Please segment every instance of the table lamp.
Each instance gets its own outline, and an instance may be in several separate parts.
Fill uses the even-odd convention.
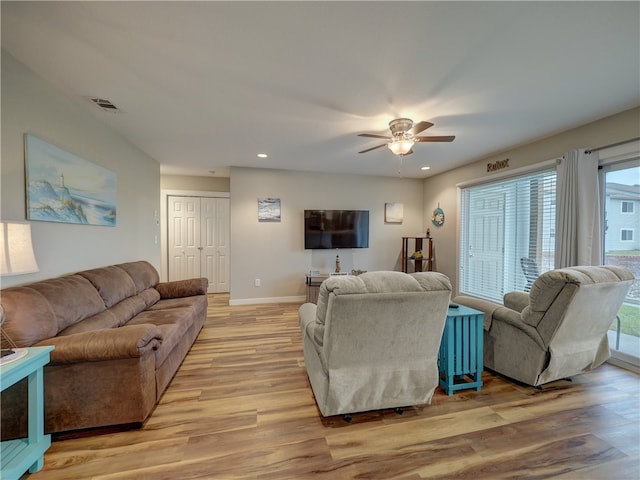
[[[14,348],[17,348],[15,344],[9,336],[5,332],[2,328],[2,324],[3,324],[6,317],[4,309],[0,304],[0,341],[4,344],[6,343],[9,348],[0,348],[0,358],[4,357],[11,354],[15,353]]]
[[[31,235],[31,224],[24,222],[5,222],[3,220],[0,224],[0,277],[39,272],[33,249]],[[0,303],[0,336],[3,344],[6,343],[9,348],[1,348],[1,355],[4,356],[13,353],[13,348],[17,348],[15,344],[6,333],[2,327],[6,317],[4,309]]]

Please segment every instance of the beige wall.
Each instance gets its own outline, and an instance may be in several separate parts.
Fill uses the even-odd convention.
[[[517,169],[560,157],[567,151],[577,148],[595,148],[640,136],[640,107],[610,117],[515,148],[479,160],[469,165],[424,179],[424,207],[425,222],[430,222],[432,212],[439,202],[445,213],[445,224],[439,228],[431,228],[436,250],[436,269],[450,277],[455,290],[458,288],[457,280],[458,264],[457,259],[458,233],[458,214],[459,204],[457,184],[476,179],[490,179]],[[487,173],[487,164],[509,158],[509,168],[492,173]]]
[[[400,237],[419,235],[429,226],[435,241],[436,270],[447,274],[457,286],[457,235],[458,183],[493,176],[486,172],[486,163],[509,158],[510,171],[554,158],[573,148],[605,145],[637,136],[640,131],[640,108],[635,109],[480,160],[470,165],[422,180],[235,168],[231,169],[231,179],[216,177],[160,176],[158,164],[105,125],[76,100],[65,96],[2,50],[2,98],[1,219],[6,220],[25,220],[24,154],[23,134],[29,132],[115,172],[118,178],[118,216],[116,228],[39,222],[32,222],[35,252],[40,266],[39,273],[1,279],[4,287],[84,269],[125,261],[145,259],[161,269],[160,230],[154,215],[160,212],[160,189],[231,192],[231,280],[232,302],[242,303],[258,299],[301,298],[304,294],[304,274],[312,269],[328,271],[333,267],[335,252],[306,251],[303,247],[303,209],[370,209],[370,249],[339,251],[343,269],[386,270],[399,269]],[[277,197],[282,199],[282,221],[278,223],[257,222],[257,201],[258,197]],[[384,202],[403,202],[405,219],[402,225],[384,223]],[[431,213],[439,204],[446,214],[445,226],[438,228],[430,226]],[[255,278],[261,278],[261,287],[254,287]]]
[[[361,209],[370,211],[370,249],[339,249],[342,270],[360,269],[365,270],[398,270],[402,236],[418,235],[425,231],[422,207],[422,180],[365,176],[320,174],[262,169],[231,168],[231,303],[253,303],[258,299],[301,299],[305,294],[304,275],[313,268],[326,272],[334,268],[336,251],[305,250],[303,242],[303,213],[305,209]],[[264,197],[281,198],[282,222],[257,222],[257,199]],[[404,222],[400,224],[384,224],[384,206],[386,202],[400,202],[404,204]],[[261,287],[254,287],[255,278],[261,279]]]
[[[230,192],[230,178],[226,177],[193,176],[173,175],[161,175],[160,185],[162,190],[184,190],[199,191],[222,192]]]
[[[37,221],[31,222],[35,254],[40,268],[38,273],[1,278],[2,288],[85,269],[121,262],[144,259],[159,267],[160,261],[159,227],[154,216],[159,214],[160,178],[158,163],[111,130],[78,102],[65,96],[2,50],[1,159],[1,204],[0,215],[3,220],[25,220],[25,187],[23,134],[31,133],[96,164],[114,171],[117,176],[117,225],[113,227],[78,225]]]

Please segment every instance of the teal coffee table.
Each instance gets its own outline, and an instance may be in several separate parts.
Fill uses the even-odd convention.
[[[44,454],[51,444],[51,435],[44,435],[43,367],[49,362],[49,356],[54,347],[30,347],[25,355],[8,363],[0,365],[0,384],[3,391],[27,377],[28,387],[28,404],[24,406],[28,409],[28,437],[23,439],[4,441],[0,443],[0,450],[1,466],[0,477],[4,480],[17,480],[27,471],[34,473],[40,470],[44,464]]]
[[[448,395],[452,395],[454,391],[471,388],[480,391],[482,386],[483,356],[483,312],[461,305],[457,308],[449,308],[438,356],[439,383]]]

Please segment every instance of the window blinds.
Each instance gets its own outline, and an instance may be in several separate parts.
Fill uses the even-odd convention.
[[[534,278],[540,273],[553,269],[555,236],[556,174],[554,169],[480,185],[466,187],[461,189],[460,242],[460,293],[501,302],[504,293],[517,290],[527,291]]]

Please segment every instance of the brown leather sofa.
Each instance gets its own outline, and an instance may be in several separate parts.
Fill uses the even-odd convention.
[[[45,414],[45,432],[50,433],[123,424],[142,424],[152,412],[203,327],[207,313],[207,278],[160,283],[155,267],[144,260],[89,270],[0,291],[0,301],[7,314],[3,329],[18,347],[54,345],[50,362],[44,370]],[[4,391],[1,400],[1,430],[3,439],[26,436],[27,420],[26,398],[27,394],[26,382],[23,381]]]

